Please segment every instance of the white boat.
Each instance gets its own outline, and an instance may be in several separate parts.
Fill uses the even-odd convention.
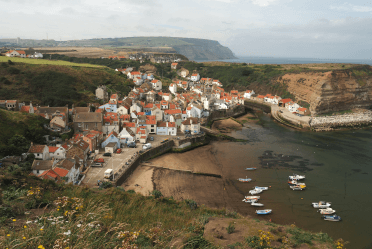
[[[248,177],[244,178],[241,178],[237,179],[238,181],[243,182],[249,182],[253,180],[250,178],[246,178]]]
[[[321,202],[316,202],[312,203],[312,206],[315,208],[329,208],[331,206],[331,202],[319,201]]]
[[[305,179],[305,175],[303,175],[293,174],[293,176],[289,176],[289,179],[292,180],[301,180]]]
[[[251,205],[254,206],[264,206],[264,204],[255,202],[251,202]]]
[[[256,170],[256,168],[254,167],[250,168],[246,168],[245,170],[247,170],[251,171],[252,170]]]
[[[301,191],[305,189],[306,188],[306,184],[305,186],[303,185],[294,185],[289,187],[293,190],[301,190]]]
[[[258,201],[258,199],[244,199],[241,201],[248,203],[252,203]]]
[[[335,210],[334,210],[331,208],[328,208],[324,209],[320,209],[317,211],[324,215],[328,215],[333,214],[337,211]]]
[[[260,199],[260,196],[245,196],[245,199]]]
[[[296,181],[298,180],[289,180],[288,182],[289,186],[305,186],[306,188],[306,184],[304,183],[300,183]]]
[[[248,192],[252,195],[258,194],[264,192],[262,190],[258,190],[254,189],[255,190],[251,190]]]
[[[272,211],[272,209],[267,209],[263,210],[256,210],[256,214],[270,214]]]
[[[255,185],[254,190],[268,190],[268,187],[262,187],[256,186]]]
[[[341,217],[336,215],[324,215],[321,217],[325,220],[330,221],[341,221]]]

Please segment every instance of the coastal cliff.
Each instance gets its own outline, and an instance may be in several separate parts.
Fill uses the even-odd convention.
[[[286,74],[278,78],[278,83],[287,85],[288,92],[294,95],[297,101],[304,101],[310,104],[310,109],[311,113],[317,115],[325,113],[335,112],[344,110],[348,110],[356,108],[370,108],[372,105],[372,68],[369,66],[360,66],[352,69],[328,71],[326,72],[306,72]]]

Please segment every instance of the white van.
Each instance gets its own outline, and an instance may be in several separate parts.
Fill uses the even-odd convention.
[[[107,169],[104,173],[104,178],[107,178],[108,179],[112,177],[113,175],[113,169]]]
[[[147,143],[143,145],[143,150],[146,150],[151,148],[151,143]]]

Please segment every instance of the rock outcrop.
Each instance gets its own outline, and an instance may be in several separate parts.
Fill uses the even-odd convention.
[[[362,66],[362,67],[354,69],[327,71],[329,72],[307,72],[286,74],[279,78],[278,83],[288,85],[288,91],[295,96],[297,101],[301,100],[310,104],[310,110],[313,115],[344,110],[348,110],[356,108],[364,108],[369,109],[372,105],[372,70],[370,66]]]

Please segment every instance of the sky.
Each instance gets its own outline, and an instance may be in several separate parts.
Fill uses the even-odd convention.
[[[190,0],[186,1],[172,0],[108,0],[104,1],[90,0],[0,0],[0,38],[43,39],[47,38],[57,40],[64,40],[145,36],[164,36],[198,38],[217,40],[224,46],[228,47],[238,56],[319,58],[328,59],[372,59],[371,43],[372,39],[372,1],[356,0],[339,1],[333,0]]]

